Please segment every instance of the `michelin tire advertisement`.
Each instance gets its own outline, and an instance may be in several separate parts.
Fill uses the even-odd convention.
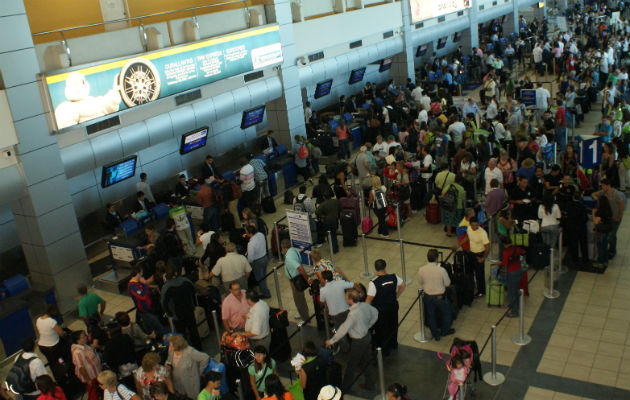
[[[54,111],[54,119],[58,130],[69,127],[182,92],[223,79],[269,66],[282,63],[282,55],[278,27],[274,25],[250,30],[180,46],[163,49],[136,57],[113,61],[60,73],[45,75],[45,81]]]

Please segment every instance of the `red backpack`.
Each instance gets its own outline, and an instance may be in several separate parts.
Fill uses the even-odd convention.
[[[304,144],[302,144],[298,153],[298,157],[301,159],[305,159],[308,157],[309,153],[308,149],[307,148]]]

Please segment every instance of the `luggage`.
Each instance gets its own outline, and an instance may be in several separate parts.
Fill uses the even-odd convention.
[[[284,201],[283,201],[285,205],[292,205],[293,203],[294,195],[290,190],[286,190],[284,194]]]
[[[19,394],[29,393],[36,390],[35,382],[31,379],[29,366],[30,362],[36,358],[36,356],[26,359],[25,359],[20,355],[10,369],[5,379],[6,380],[5,384],[9,390]]]
[[[529,295],[528,288],[528,283],[529,279],[527,271],[523,271],[523,275],[521,281],[519,285],[519,290],[522,289],[523,289],[524,293],[524,295]]]
[[[269,349],[270,356],[277,361],[285,361],[289,359],[291,355],[291,347],[287,332],[287,328],[289,324],[287,311],[271,307],[270,312],[269,327],[270,325],[271,339]]]
[[[197,306],[194,310],[195,321],[197,326],[197,328],[199,335],[202,339],[208,337],[210,333],[210,331],[206,316],[206,313],[203,307]]]
[[[167,204],[162,203],[155,205],[152,210],[152,213],[155,218],[156,219],[160,219],[165,217],[168,216],[170,208]]]
[[[357,240],[358,236],[357,231],[357,223],[355,223],[355,215],[351,212],[343,211],[341,217],[341,225],[343,237],[343,247],[356,246],[357,244]]]
[[[474,297],[475,287],[473,275],[467,262],[467,253],[460,251],[455,253],[453,268],[453,284],[455,285],[458,305],[460,309],[464,304],[469,306],[472,304]]]
[[[428,223],[435,224],[439,224],[441,220],[439,204],[437,203],[429,203],[426,207],[426,219]]]
[[[503,306],[504,296],[504,292],[505,292],[503,284],[496,280],[490,279],[486,292],[486,299],[488,307],[495,306],[499,307]]]
[[[397,227],[397,216],[396,209],[391,205],[389,205],[387,209],[386,218],[386,223],[388,227]]]
[[[287,225],[279,224],[277,225],[278,229],[278,236],[281,243],[283,239],[288,239],[289,237],[289,233]],[[277,257],[278,255],[278,244],[276,240],[276,236],[274,232],[271,232],[271,250],[273,255]]]
[[[426,190],[424,182],[420,181],[415,181],[417,182],[412,183],[411,187],[410,202],[412,210],[420,210],[424,205],[424,199]]]
[[[542,269],[549,265],[550,260],[551,252],[550,248],[543,242],[539,234],[530,234],[530,240],[529,238],[530,245],[527,251],[526,258],[527,263],[529,267],[538,270]]]
[[[247,247],[248,241],[247,237],[243,237],[245,233],[245,229],[241,228],[233,230],[229,232],[229,240],[236,245],[237,252],[242,255],[246,254]]]
[[[371,216],[368,215],[364,217],[364,218],[361,225],[362,227],[362,232],[365,234],[367,234],[372,230],[373,226],[373,221],[371,217]]]
[[[271,214],[276,212],[276,208],[274,199],[271,195],[267,197],[263,198],[261,203],[262,209],[265,213]]]
[[[343,197],[339,199],[340,203],[342,207],[342,212],[350,212],[353,214],[355,226],[358,226],[360,223],[360,206],[358,197],[353,196],[351,197]]]

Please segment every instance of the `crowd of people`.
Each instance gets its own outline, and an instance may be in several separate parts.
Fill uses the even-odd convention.
[[[311,217],[316,245],[325,240],[325,231],[337,232],[343,208],[342,199],[356,196],[349,177],[357,178],[363,206],[377,217],[377,234],[388,237],[395,203],[402,221],[412,220],[419,210],[439,207],[445,236],[458,238],[455,247],[467,266],[475,297],[486,297],[486,266],[490,253],[489,229],[497,232],[498,259],[490,261],[504,270],[511,317],[518,316],[517,297],[525,275],[523,263],[523,235],[538,231],[546,248],[557,246],[560,228],[564,230],[567,265],[602,273],[617,251],[617,234],[625,208],[625,191],[630,190],[630,107],[627,103],[630,25],[624,19],[614,21],[607,5],[595,3],[590,10],[567,12],[568,31],[549,33],[547,24],[518,19],[520,33],[505,41],[499,26],[486,45],[465,58],[460,49],[452,58],[436,58],[403,86],[366,84],[359,94],[340,99],[336,114],[359,113],[364,121],[364,142],[355,156],[351,155],[349,129],[342,117],[333,131],[339,142],[339,162],[328,166],[308,196],[306,184],[319,170],[324,119],[306,105],[305,118],[309,126],[307,137],[296,136],[290,153],[304,182],[290,204]],[[298,387],[285,388],[279,378],[270,322],[271,309],[265,300],[272,297],[266,282],[271,236],[261,216],[261,204],[269,197],[268,168],[264,160],[251,156],[242,157],[238,180],[223,175],[209,155],[197,181],[180,176],[169,199],[170,216],[162,233],[151,223],[145,225],[141,249],[146,255],[132,270],[127,290],[135,305],[135,319],[123,311],[105,323],[105,300],[80,286],[78,312],[87,329],[73,332],[62,329],[57,310],[52,305],[36,320],[38,339],[26,338],[12,371],[24,378],[13,385],[25,400],[65,400],[64,391],[86,390],[90,400],[215,399],[222,397],[222,374],[207,367],[211,359],[203,350],[197,308],[208,322],[212,311],[219,313],[225,335],[246,343],[254,358],[245,366],[252,399],[338,400],[363,375],[362,388],[373,389],[372,353],[379,346],[386,357],[398,347],[398,299],[407,286],[400,276],[388,272],[385,258],[374,261],[375,277],[366,287],[348,277],[315,246],[310,253],[311,262],[305,264],[302,252],[283,236],[277,245],[284,257],[284,271],[297,309],[296,322],[307,323],[311,319],[305,293],[310,288],[317,311],[326,306],[334,334],[319,346],[309,340],[290,362],[300,380]],[[441,264],[438,250],[430,249],[416,279],[424,294],[428,325],[435,340],[454,334],[452,312],[447,293],[454,275]],[[602,119],[591,132],[604,142],[599,166],[583,169],[569,127],[584,123],[584,116],[594,105],[601,105]],[[140,220],[157,202],[144,172],[139,179],[132,216]],[[479,104],[469,95],[461,105],[454,104],[453,95],[459,94],[461,79],[469,65],[481,81]],[[453,356],[449,392],[453,399],[469,365],[470,353]],[[181,202],[192,197],[204,210],[201,224],[196,231]],[[345,363],[343,377],[335,380],[325,348],[338,348]],[[515,74],[530,46],[534,78]],[[107,205],[106,223],[112,230],[124,220],[112,204]],[[388,399],[405,399],[405,386],[394,384],[388,387]],[[521,89],[535,90],[535,104],[527,108],[520,97]],[[274,151],[278,144],[270,131],[260,147]],[[550,92],[541,77],[554,74],[557,91]],[[53,378],[35,351],[37,346],[48,362]],[[334,254],[340,250],[334,233],[330,245]],[[159,343],[167,337],[164,350],[146,343]],[[588,240],[596,242],[595,254],[589,253]],[[555,146],[560,157],[554,158],[549,146]]]

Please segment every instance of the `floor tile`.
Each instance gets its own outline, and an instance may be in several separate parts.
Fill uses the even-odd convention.
[[[617,378],[616,374],[606,370],[593,368],[589,376],[589,381],[598,384],[609,386],[613,386],[616,384]]]

